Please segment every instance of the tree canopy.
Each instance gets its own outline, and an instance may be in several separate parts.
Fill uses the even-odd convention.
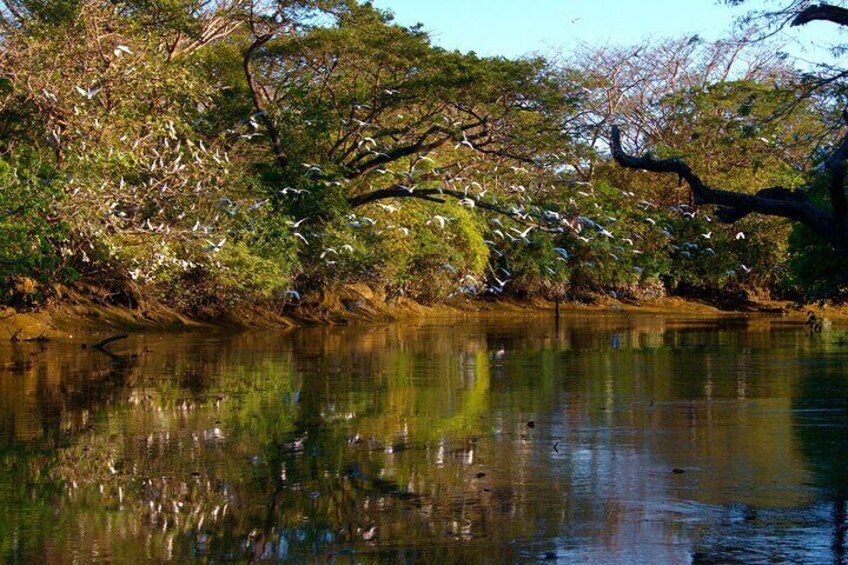
[[[635,157],[626,153],[623,147],[620,129],[616,125],[612,129],[613,155],[618,163],[625,167],[664,173],[674,173],[687,182],[691,190],[695,204],[718,205],[717,216],[722,222],[733,223],[752,213],[787,218],[802,224],[828,242],[841,256],[848,256],[848,200],[845,193],[845,161],[848,156],[848,135],[843,136],[833,144],[828,155],[818,164],[829,174],[828,206],[824,207],[810,198],[811,184],[817,180],[812,174],[810,183],[792,190],[780,185],[763,188],[752,194],[714,188],[709,185],[685,162],[676,158],[657,159],[650,155]],[[835,5],[821,4],[812,6],[809,2],[797,1],[780,10],[763,14],[771,26],[802,26],[815,21],[831,22],[841,26],[848,25],[848,9]],[[795,114],[798,107],[823,90],[829,90],[844,77],[842,72],[823,80],[808,76],[803,78],[788,105]],[[842,109],[842,119],[848,126],[848,112]],[[826,110],[833,110],[834,101],[826,100]],[[774,111],[779,115],[787,115],[784,108]]]
[[[813,293],[800,258],[815,256],[822,240],[842,254],[848,252],[843,163],[848,142],[829,143],[839,126],[843,74],[833,68],[799,68],[764,38],[769,26],[710,43],[695,36],[624,46],[584,47],[555,59],[486,57],[439,48],[421,28],[397,25],[391,14],[354,0],[151,0],[108,2],[97,0],[5,0],[0,3],[0,219],[0,274],[5,302],[34,303],[53,295],[56,283],[95,286],[114,298],[139,305],[150,296],[189,312],[216,315],[239,301],[267,301],[285,306],[330,287],[362,282],[386,296],[438,301],[458,294],[587,299],[606,294],[636,298],[695,288],[796,297]],[[793,3],[785,9],[751,17],[772,26],[838,18],[841,9]],[[813,275],[823,292],[839,290],[841,268],[831,261],[830,271]],[[690,187],[660,176],[636,174],[634,168],[674,173]],[[801,234],[790,223],[769,221],[753,213],[792,220],[808,229]],[[695,207],[717,205],[715,218]]]

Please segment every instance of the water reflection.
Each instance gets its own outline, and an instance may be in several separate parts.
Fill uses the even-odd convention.
[[[549,319],[309,329],[280,334],[141,336],[114,346],[118,359],[68,343],[2,345],[0,349],[0,553],[9,563],[126,562],[198,559],[256,562],[281,560],[507,562],[557,558],[565,562],[845,562],[848,429],[844,338],[839,332],[810,336],[801,328],[765,319],[682,320],[612,313],[565,318],[558,328]]]

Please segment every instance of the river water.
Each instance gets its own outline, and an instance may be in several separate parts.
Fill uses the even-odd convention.
[[[0,557],[7,563],[271,562],[404,563],[550,562],[577,563],[844,563],[848,522],[848,333],[838,330],[811,336],[804,328],[768,318],[689,319],[614,313],[565,316],[558,327],[547,317],[251,332],[239,334],[150,334],[112,344],[112,356],[69,342],[0,344]]]

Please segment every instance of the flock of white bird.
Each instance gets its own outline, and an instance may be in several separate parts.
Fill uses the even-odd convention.
[[[615,228],[619,219],[609,216],[601,219],[580,215],[572,215],[534,205],[526,187],[522,185],[513,185],[506,188],[507,193],[518,196],[519,204],[502,210],[504,218],[494,216],[489,219],[491,238],[484,240],[492,254],[500,259],[508,254],[505,246],[531,244],[531,233],[568,234],[588,245],[597,239],[606,243],[603,247],[613,260],[621,261],[624,254],[639,255],[643,253],[637,246],[637,241],[643,237],[636,233],[623,234]],[[489,280],[482,281],[450,264],[444,264],[442,269],[456,278],[457,288],[449,296],[460,295],[502,294],[513,276],[506,268],[490,269]],[[698,254],[717,255],[709,243],[713,238],[713,230],[700,233],[700,241],[685,241],[678,243],[670,225],[659,223],[655,218],[645,217],[644,221],[667,239],[669,248],[685,258],[696,258]],[[456,183],[467,183],[461,190],[463,197],[457,199],[458,205],[471,208],[479,207],[481,202],[496,206],[495,199],[483,200],[488,191],[479,182],[457,177],[441,181],[454,192]],[[410,228],[367,216],[352,213],[347,216],[348,225],[355,230],[372,230],[375,236],[394,232],[405,237],[410,236]],[[329,267],[335,265],[346,255],[352,255],[355,251],[354,245],[347,243],[339,246],[322,248],[319,258]],[[455,219],[442,214],[435,214],[424,223],[434,229],[445,230]],[[672,212],[684,218],[695,220],[698,210],[683,204],[670,208]],[[391,203],[379,202],[373,204],[389,216],[401,210],[400,204],[396,201]],[[572,260],[572,254],[564,247],[553,247],[557,261],[565,264]],[[412,194],[418,187],[412,174],[404,172],[408,184],[400,185]],[[281,191],[282,195],[301,197],[310,191],[288,187]],[[305,163],[306,175],[322,174],[321,166]],[[658,207],[654,202],[643,200],[637,204],[645,210]],[[293,234],[305,243],[311,242],[308,235],[296,230]],[[591,201],[596,198],[593,192],[579,191],[579,195]],[[746,234],[740,230],[733,238],[737,241],[746,240]],[[747,276],[753,270],[742,263],[738,268]],[[296,229],[308,219],[302,219],[288,224]],[[513,167],[513,172],[531,173],[526,169]],[[632,266],[634,273],[642,274],[642,267]],[[507,218],[520,227],[504,225]],[[553,276],[557,273],[551,266],[545,269]],[[380,169],[381,174],[393,174],[388,169]],[[635,193],[623,191],[624,196],[634,197]],[[727,276],[736,276],[736,271],[727,271]],[[300,294],[295,291],[290,293],[299,300]],[[572,198],[569,203],[577,207],[578,203]],[[704,216],[706,222],[712,222],[711,218]],[[591,189],[591,183],[581,183]],[[594,207],[601,207],[594,201]],[[595,265],[588,263],[589,269]]]
[[[530,244],[530,234],[535,231],[553,234],[569,234],[587,245],[596,240],[605,241],[604,250],[617,262],[626,254],[641,254],[636,242],[642,237],[637,233],[617,234],[615,217],[591,218],[587,215],[572,215],[535,205],[526,186],[517,183],[504,188],[504,192],[520,204],[500,209],[494,199],[484,200],[488,190],[476,181],[458,176],[451,178],[442,174],[441,186],[450,191],[452,197],[462,192],[462,197],[456,199],[459,206],[468,207],[499,211],[520,227],[506,227],[500,217],[489,218],[491,238],[484,241],[499,259],[506,255],[504,245]],[[457,294],[501,294],[513,276],[504,268],[499,268],[502,279],[492,270],[491,281],[480,281],[446,263],[442,269],[458,277]],[[698,254],[716,255],[715,250],[708,245],[713,236],[712,230],[700,234],[700,241],[677,242],[670,225],[660,225],[656,219],[646,216],[643,220],[669,240],[668,246],[685,258],[694,258]],[[413,159],[408,171],[398,172],[380,166],[375,173],[401,178],[393,186],[412,194],[420,187],[416,167],[425,162],[435,166],[435,161],[426,154]],[[348,225],[355,230],[374,230],[375,236],[394,232],[406,238],[410,234],[410,228],[390,223],[379,225],[381,220],[352,213],[347,216]],[[327,267],[335,266],[342,257],[355,253],[354,241],[333,247],[328,246],[321,249],[319,257]],[[181,163],[180,141],[176,141],[177,157],[169,162],[157,152],[149,167],[151,173],[163,168],[178,174],[186,165]],[[377,157],[389,155],[379,150],[377,141],[364,133],[374,124],[353,119],[360,132],[358,145]],[[247,133],[229,130],[240,139],[249,140],[263,135],[260,131],[261,111],[238,124],[251,128]],[[302,227],[310,218],[288,221],[294,238],[305,244],[321,237],[304,232]],[[193,159],[199,163],[203,154],[219,164],[230,161],[225,152],[208,152],[201,141],[194,148]],[[303,176],[313,184],[321,180],[325,174],[320,164],[303,163]],[[591,183],[583,181],[572,181],[572,185],[588,189],[575,192],[600,211],[601,207],[597,202],[590,202],[595,198]],[[206,238],[202,252],[210,254],[219,254],[229,239],[224,236],[215,240]],[[311,194],[309,189],[287,186],[278,191],[279,196],[287,198],[304,198]],[[445,231],[454,219],[442,214],[434,214],[425,224]],[[239,204],[226,197],[220,197],[218,204],[224,214],[234,216],[240,208]],[[94,100],[103,89],[76,85],[75,92],[88,101]],[[190,230],[195,233],[206,235],[214,233],[217,217],[205,225],[198,220]],[[155,226],[148,218],[139,228],[149,232],[169,232],[171,228],[163,222]],[[684,218],[694,219],[699,211],[684,205],[678,205],[670,210]],[[376,206],[389,216],[401,210],[400,203],[375,202]],[[266,198],[244,205],[243,210],[255,214],[271,201]],[[557,261],[567,263],[573,258],[568,249],[558,246],[553,248]],[[454,149],[477,149],[464,132]],[[117,45],[113,52],[115,57],[131,55],[132,51],[127,46]],[[108,213],[125,219],[126,215],[114,202]],[[513,165],[510,169],[513,174],[532,175],[531,170]],[[658,207],[654,202],[643,200],[637,204],[645,210]],[[298,291],[291,289],[285,293],[298,301],[302,298]],[[738,268],[747,276],[753,270],[742,263]],[[746,233],[739,231],[734,238],[738,241],[746,240]],[[326,185],[339,185],[346,181],[324,181]],[[580,208],[574,198],[569,198],[569,205]],[[624,196],[635,197],[635,193],[622,191]],[[641,267],[633,266],[634,273],[641,274]],[[727,271],[727,276],[735,276],[737,271]],[[549,274],[556,275],[555,270],[548,266]],[[45,96],[55,98],[54,94],[44,91]],[[162,186],[159,190],[166,191],[170,187]],[[170,149],[167,137],[163,143]]]

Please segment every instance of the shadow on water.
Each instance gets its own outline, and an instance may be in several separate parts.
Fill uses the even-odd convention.
[[[833,562],[842,565],[846,563],[846,537],[848,505],[848,432],[848,373],[844,368],[844,358],[823,359],[814,374],[807,374],[798,384],[798,391],[793,400],[793,407],[796,414],[794,430],[801,449],[817,486],[832,498],[832,538]]]
[[[834,333],[811,337],[801,328],[766,319],[678,319],[611,312],[602,314],[509,320],[304,329],[286,333],[139,336],[112,346],[125,362],[67,343],[0,345],[0,555],[11,563],[120,562],[190,560],[269,562],[290,560],[500,562],[545,560],[615,562],[845,562],[846,489],[846,351]]]

